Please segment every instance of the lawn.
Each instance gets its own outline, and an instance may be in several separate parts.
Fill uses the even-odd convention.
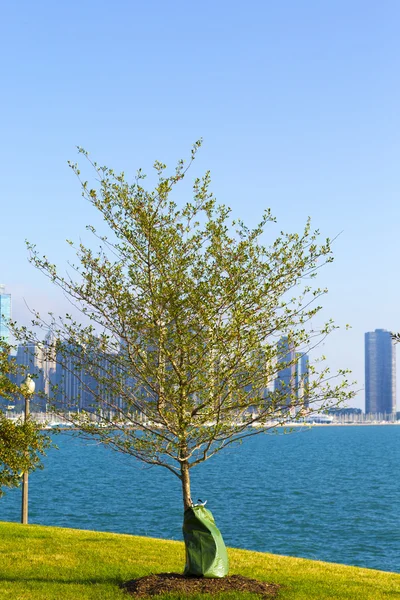
[[[170,571],[182,572],[184,560],[184,545],[179,542],[124,535],[10,523],[0,523],[0,598],[14,600],[84,600],[88,599],[111,600],[132,598],[119,588],[120,583],[147,574]],[[392,573],[234,549],[230,549],[231,572],[283,585],[277,600],[349,599],[360,600],[400,599],[400,575]],[[237,593],[218,596],[222,600],[249,600],[257,596]],[[198,595],[191,598],[199,600],[208,596]],[[160,595],[160,600],[173,597]]]

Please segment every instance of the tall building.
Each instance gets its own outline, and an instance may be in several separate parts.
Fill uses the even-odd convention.
[[[95,412],[99,410],[109,410],[123,407],[118,392],[118,386],[123,387],[123,374],[116,359],[116,355],[106,353],[94,345],[90,349],[69,343],[70,344],[59,345],[56,355],[55,368],[50,373],[50,387],[51,397],[58,409],[67,410],[84,410],[88,412]]]
[[[285,336],[279,340],[278,345],[277,366],[279,369],[274,382],[274,391],[282,394],[283,402],[283,408],[289,408],[292,404],[292,408],[296,413],[302,408],[309,408],[309,356],[301,352],[296,352],[293,344],[289,343],[288,338]]]
[[[375,414],[382,413],[391,414],[396,412],[396,362],[395,345],[392,339],[390,332],[383,329],[377,329],[373,332],[369,332],[365,333],[365,412]]]
[[[8,322],[11,318],[11,295],[5,293],[5,286],[0,283],[0,339],[8,343],[9,341],[9,337]]]
[[[281,393],[284,400],[284,407],[287,408],[290,406],[293,396],[296,392],[296,381],[297,377],[296,362],[296,353],[293,345],[289,342],[288,338],[285,336],[278,341],[278,347],[277,366],[279,366],[277,377],[274,382],[274,391]]]
[[[35,393],[31,400],[32,406],[36,410],[41,410],[46,404],[45,398],[43,398],[43,394],[45,391],[45,383],[44,374],[45,358],[43,346],[42,344],[30,344],[18,344],[17,351],[15,358],[17,364],[27,368],[26,372],[34,376],[35,384]],[[15,382],[20,387],[25,375],[25,373],[16,375]]]
[[[297,399],[302,401],[302,403],[305,408],[309,408],[309,357],[307,354],[297,353],[296,351],[296,381]]]

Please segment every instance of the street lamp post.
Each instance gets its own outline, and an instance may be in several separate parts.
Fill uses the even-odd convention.
[[[35,390],[35,383],[33,379],[28,374],[21,385],[21,391],[24,397],[25,401],[25,406],[24,423],[26,423],[29,417],[29,402],[31,397]],[[21,522],[23,524],[28,524],[28,471],[23,472],[22,493],[22,499]]]

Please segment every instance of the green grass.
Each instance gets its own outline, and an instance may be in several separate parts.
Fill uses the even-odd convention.
[[[169,571],[181,572],[184,564],[184,548],[182,543],[155,539],[97,532],[9,523],[0,523],[0,600],[84,600],[89,599],[104,600],[125,599],[132,598],[119,589],[120,583],[146,574]],[[400,599],[400,575],[392,573],[234,549],[229,549],[231,572],[283,585],[278,600],[348,599],[359,600]],[[226,594],[218,597],[228,600],[249,600],[256,597],[248,594]],[[208,596],[198,595],[191,598],[199,600]],[[159,600],[173,597],[163,595]]]

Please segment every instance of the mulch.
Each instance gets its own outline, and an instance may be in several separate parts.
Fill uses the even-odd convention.
[[[181,574],[175,573],[159,573],[142,577],[126,582],[121,586],[128,593],[138,598],[143,598],[170,593],[176,593],[189,597],[193,594],[200,593],[214,595],[223,592],[250,592],[259,595],[260,598],[270,599],[276,596],[280,587],[279,585],[256,580],[238,575],[233,575],[220,578],[209,578],[187,577]]]

